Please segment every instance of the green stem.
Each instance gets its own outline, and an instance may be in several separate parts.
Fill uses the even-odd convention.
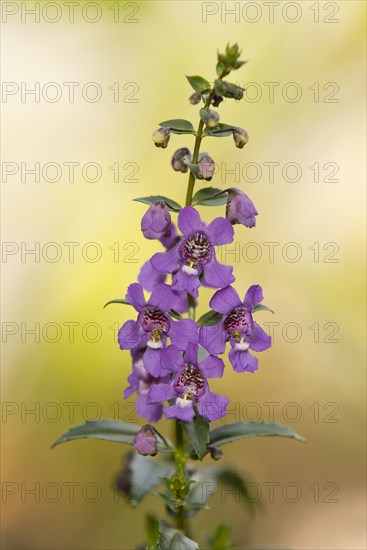
[[[185,469],[186,465],[186,457],[184,449],[184,438],[183,429],[180,423],[180,421],[176,420],[175,425],[176,462],[176,468],[181,464]],[[193,164],[197,164],[199,156],[201,143],[203,136],[204,122],[200,120],[196,134],[193,156],[192,160]],[[187,534],[187,530],[185,510],[184,506],[180,506],[177,508],[176,521],[176,527],[185,534]],[[185,205],[191,207],[195,183],[195,175],[190,171]],[[188,312],[189,318],[195,320],[195,299],[188,293]],[[207,98],[204,108],[209,108],[215,93],[215,89],[213,88]],[[224,75],[220,75],[219,79],[222,79]]]

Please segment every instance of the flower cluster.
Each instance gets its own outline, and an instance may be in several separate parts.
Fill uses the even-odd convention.
[[[165,249],[157,252],[141,267],[138,282],[129,285],[125,299],[137,312],[137,318],[126,322],[119,330],[118,339],[121,350],[130,350],[132,361],[132,371],[128,379],[130,384],[124,393],[125,399],[135,392],[137,396],[136,405],[139,415],[153,423],[163,417],[190,422],[198,415],[210,422],[225,416],[229,398],[211,392],[208,379],[223,377],[224,361],[219,356],[225,354],[226,342],[230,342],[229,360],[236,373],[248,372],[252,373],[258,369],[258,357],[252,353],[264,351],[271,346],[271,339],[252,318],[264,298],[260,285],[251,285],[242,301],[233,285],[235,279],[232,266],[217,262],[216,247],[232,243],[234,238],[234,224],[241,224],[248,228],[254,227],[258,213],[253,201],[239,188],[218,189],[209,187],[200,190],[193,196],[194,181],[210,181],[215,174],[215,161],[206,153],[199,153],[199,146],[204,137],[223,137],[231,135],[237,148],[241,149],[250,141],[245,129],[220,123],[219,114],[214,110],[225,97],[240,101],[243,96],[243,89],[222,79],[243,64],[236,44],[218,56],[217,78],[213,87],[202,77],[187,77],[195,92],[189,98],[190,104],[205,103],[199,112],[200,124],[196,133],[190,122],[179,119],[164,122],[152,135],[156,147],[167,148],[172,134],[194,133],[196,137],[194,154],[186,147],[177,148],[170,161],[174,172],[189,173],[189,184],[185,207],[164,196],[144,197],[140,201],[151,204],[141,220],[141,231],[147,239],[158,240]],[[216,290],[210,302],[210,311],[195,322],[195,311],[201,286]],[[209,206],[225,205],[225,215],[206,223],[202,219],[196,206]],[[145,453],[145,431],[138,439],[141,448]],[[171,212],[178,213],[177,227],[171,218]],[[150,292],[150,298],[145,298],[144,291]],[[152,438],[152,427],[146,433]]]

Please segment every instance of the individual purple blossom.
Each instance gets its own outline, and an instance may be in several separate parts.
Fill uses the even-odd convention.
[[[224,363],[220,358],[209,355],[199,362],[198,357],[199,346],[197,344],[189,343],[183,355],[174,345],[169,346],[162,354],[162,367],[175,374],[171,380],[155,384],[151,388],[148,395],[148,403],[160,403],[175,399],[175,402],[164,409],[164,414],[167,419],[177,419],[188,422],[194,418],[196,405],[200,415],[212,422],[226,415],[226,408],[229,402],[228,398],[211,392],[206,378],[219,378],[223,377]]]
[[[188,171],[188,167],[186,163],[185,165],[184,159],[186,156],[190,156],[191,154],[189,149],[185,147],[184,147],[175,151],[175,152],[172,157],[171,162],[172,167],[175,171],[179,171],[183,173],[185,173]]]
[[[155,431],[153,427],[149,425],[144,425],[141,429],[136,435],[134,439],[134,446],[138,454],[145,456],[155,456],[157,453],[157,436]]]
[[[155,270],[149,260],[143,264],[143,265],[138,276],[138,281],[146,291],[152,291],[155,284],[162,284],[166,282],[167,274],[161,273]],[[174,295],[176,299],[176,302],[172,308],[175,311],[179,313],[187,313],[188,309],[188,302],[186,294],[173,289]],[[170,237],[161,237],[159,240],[166,249],[170,249],[178,240],[176,226],[171,222],[171,233]]]
[[[167,343],[167,338],[181,350],[185,350],[189,341],[198,342],[197,324],[192,319],[182,319],[176,322],[168,315],[168,311],[175,307],[177,299],[171,287],[164,284],[154,285],[149,301],[145,299],[142,286],[138,283],[133,283],[128,288],[126,299],[139,313],[137,321],[129,320],[120,328],[118,335],[118,341],[121,349],[146,348],[142,357],[144,369],[155,378],[164,375],[161,371],[161,354]]]
[[[201,180],[203,179],[207,181],[211,180],[215,171],[215,163],[213,159],[208,155],[205,155],[198,161],[197,166],[197,178]]]
[[[128,378],[129,386],[124,391],[124,398],[126,399],[132,395],[135,391],[137,393],[137,397],[135,405],[138,415],[151,422],[156,422],[162,417],[163,411],[163,406],[160,404],[153,404],[147,403],[147,396],[152,384],[158,380],[149,374],[143,366],[143,356],[146,349],[137,347],[131,350],[132,362],[133,366],[132,371]]]
[[[169,237],[171,230],[171,218],[170,213],[166,205],[163,201],[156,201],[150,205],[147,211],[144,215],[141,221],[141,229],[146,239],[159,239],[163,237]]]
[[[213,288],[224,288],[233,282],[232,267],[218,263],[215,255],[214,246],[231,243],[234,235],[233,228],[228,220],[220,217],[216,218],[208,226],[202,221],[199,214],[193,207],[187,206],[180,211],[178,218],[178,226],[183,235],[176,245],[166,252],[155,254],[151,259],[151,263],[154,269],[160,273],[173,273],[173,290],[190,293],[193,297],[197,297],[200,284]]]
[[[258,359],[250,354],[249,350],[259,352],[268,349],[271,345],[271,338],[252,318],[253,308],[263,300],[262,288],[258,285],[253,285],[248,290],[242,302],[235,289],[229,286],[216,292],[210,302],[210,307],[224,316],[216,326],[203,326],[200,330],[200,344],[211,354],[215,355],[224,353],[226,342],[230,341],[232,348],[228,355],[235,372],[253,372],[258,369]]]
[[[233,225],[238,223],[250,228],[256,226],[256,221],[255,217],[258,213],[253,202],[245,193],[238,189],[234,188],[230,188],[228,191],[228,198],[226,208],[226,217],[231,223]]]

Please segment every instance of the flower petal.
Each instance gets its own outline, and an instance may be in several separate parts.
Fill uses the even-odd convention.
[[[138,415],[142,417],[151,422],[155,422],[159,421],[163,414],[163,405],[159,403],[160,404],[151,404],[147,402],[147,395],[138,395],[136,402],[136,407]]]
[[[154,286],[148,303],[158,308],[163,312],[166,312],[174,306],[176,300],[172,289],[169,285],[163,284],[159,284]]]
[[[263,296],[262,287],[259,285],[252,285],[247,291],[243,302],[244,306],[251,311],[255,306],[263,300]]]
[[[231,286],[227,286],[227,287],[217,291],[213,296],[209,304],[211,308],[220,313],[226,315],[232,311],[237,306],[241,305],[241,301],[239,296],[235,289]]]
[[[172,321],[171,324],[170,329],[168,334],[170,338],[172,343],[176,346],[182,351],[186,350],[187,346],[189,342],[198,343],[198,328],[196,324],[193,320],[189,319],[183,319],[178,321]]]
[[[139,313],[143,309],[146,304],[146,302],[143,291],[143,287],[138,283],[134,283],[129,285],[126,295],[126,299]]]
[[[208,390],[203,395],[199,400],[198,406],[198,410],[201,416],[205,418],[210,421],[213,421],[223,417],[226,415],[226,408],[229,403],[229,398],[213,393]]]
[[[177,403],[164,409],[164,414],[167,419],[179,419],[183,421],[189,422],[193,419],[195,414],[194,412],[193,405],[192,401],[187,401],[187,406],[181,407]]]
[[[228,244],[232,242],[234,237],[234,230],[230,222],[226,219],[222,217],[217,217],[206,227],[205,231],[210,239],[211,244],[215,245],[219,245]]]
[[[201,220],[200,216],[197,210],[190,206],[185,206],[180,212],[178,216],[178,226],[181,232],[186,236],[204,228],[205,224]]]
[[[222,321],[216,325],[212,326],[204,326],[200,328],[199,339],[200,345],[204,347],[210,354],[215,355],[224,353],[226,344],[226,334],[224,330],[223,322]]]
[[[246,334],[246,340],[250,342],[250,348],[253,350],[258,352],[263,351],[271,347],[272,341],[271,336],[266,333],[257,323],[253,322],[251,327],[252,329],[250,338]]]
[[[198,344],[197,344],[190,342],[189,343],[185,351],[185,363],[186,363],[198,366],[198,354],[199,348]]]
[[[200,285],[199,275],[191,275],[186,273],[181,269],[173,276],[173,289],[178,292],[191,294],[194,298],[198,297],[198,289]]]
[[[166,278],[166,274],[161,273],[155,270],[151,263],[149,259],[147,262],[145,262],[140,271],[138,278],[139,283],[148,291],[152,291],[154,284],[163,284]]]
[[[247,351],[241,350],[232,349],[229,353],[229,359],[232,365],[234,370],[239,373],[248,372],[252,373],[258,369],[258,359]]]
[[[149,391],[148,396],[147,403],[163,403],[171,399],[175,396],[175,392],[172,383],[168,382],[169,383],[162,383],[152,384],[152,385]]]
[[[174,345],[170,345],[170,346],[162,350],[161,355],[161,365],[162,369],[166,369],[167,371],[176,372],[183,368],[184,362],[181,351]]]
[[[162,372],[161,365],[161,349],[153,349],[148,347],[145,352],[143,356],[143,363],[144,367],[148,373],[155,377],[160,377]]]
[[[203,286],[208,286],[214,288],[223,288],[231,284],[235,279],[232,274],[233,266],[228,266],[218,263],[216,258],[214,253],[209,263],[205,265],[204,272],[204,276],[202,282]]]
[[[224,370],[224,363],[222,359],[209,355],[200,362],[199,367],[202,374],[207,378],[222,378]]]
[[[139,329],[139,326],[137,322],[132,320],[128,320],[130,321],[125,322],[123,326],[119,329],[118,336],[118,342],[121,349],[132,349],[139,345],[143,337]]]
[[[179,243],[168,251],[154,254],[150,261],[154,269],[159,272],[164,273],[171,273],[177,269],[180,258],[179,251]]]
[[[135,368],[130,375],[128,377],[128,381],[130,385],[124,390],[124,399],[126,399],[131,396],[131,394],[138,390],[139,384],[139,380]]]

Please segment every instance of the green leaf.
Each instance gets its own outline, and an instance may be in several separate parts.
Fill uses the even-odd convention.
[[[114,303],[118,303],[123,304],[130,305],[128,301],[126,299],[120,298],[122,299],[117,298],[112,300],[111,300],[106,303],[106,304],[102,307],[105,308],[109,305]]]
[[[168,209],[174,212],[179,212],[182,208],[180,204],[173,200],[165,196],[157,195],[152,195],[150,196],[137,198],[133,199],[134,201],[139,202],[150,205],[156,202],[156,201],[160,201],[165,203]]]
[[[231,550],[231,546],[229,540],[231,531],[229,527],[221,523],[216,529],[213,535],[209,540],[209,550]]]
[[[199,550],[199,545],[194,541],[185,536],[179,531],[175,529],[168,527],[164,522],[160,521],[159,523],[160,527],[160,532],[158,544],[157,548],[160,550]]]
[[[234,441],[259,436],[279,436],[292,438],[304,442],[304,438],[292,430],[287,427],[263,422],[249,422],[241,421],[236,423],[228,424],[216,428],[210,432],[209,445],[219,446],[230,443]]]
[[[137,506],[150,491],[162,483],[161,479],[162,477],[171,475],[174,467],[161,464],[152,458],[142,456],[136,453],[130,463],[129,467],[131,474],[131,479],[132,489],[130,501],[133,506]]]
[[[146,518],[146,529],[148,542],[151,548],[156,548],[158,543],[160,530],[159,521],[153,516],[147,513]]]
[[[64,434],[54,442],[51,448],[65,442],[84,438],[105,440],[115,442],[133,445],[135,436],[141,428],[140,426],[133,424],[115,421],[107,419],[102,419],[95,421],[88,421],[84,424],[71,428],[68,432]]]
[[[210,425],[208,421],[198,414],[197,414],[192,422],[183,422],[181,423],[199,459],[202,460],[207,452],[207,444],[209,440]]]
[[[218,482],[222,483],[231,488],[234,489],[235,493],[234,497],[236,502],[241,502],[245,505],[252,517],[255,517],[256,507],[259,503],[254,501],[249,492],[246,486],[246,482],[236,471],[229,469],[222,469],[224,470],[219,470],[217,478]]]
[[[191,134],[195,134],[195,129],[190,121],[188,121],[184,119],[172,119],[170,120],[164,121],[160,123],[159,122],[159,126],[164,127],[168,127],[172,133],[179,134],[183,134],[187,133]]]
[[[206,128],[203,133],[203,136],[222,137],[226,137],[231,136],[233,135],[233,131],[237,129],[237,127],[223,123],[219,123],[215,128],[210,130],[211,129]]]
[[[170,312],[168,312],[171,317],[177,320],[181,320],[182,319],[182,315],[179,313],[172,309],[170,310],[168,311]]]
[[[208,206],[225,204],[227,201],[227,196],[228,196],[227,192],[222,190],[218,188],[211,187],[207,187],[197,191],[193,197],[192,202],[193,205],[199,204]]]
[[[207,80],[200,76],[196,75],[194,76],[186,76],[187,79],[192,87],[196,92],[203,93],[207,91],[211,90],[211,85]]]
[[[262,310],[271,311],[269,312],[274,313],[274,311],[270,308],[267,306],[263,304],[258,304],[253,308],[252,312],[254,313],[258,311]]]
[[[222,318],[222,314],[219,313],[213,310],[210,310],[204,314],[197,320],[197,324],[199,327],[202,326],[214,326],[218,324]]]
[[[184,157],[183,161],[189,168],[193,175],[197,178],[198,172],[198,168],[197,164],[192,163],[189,155],[188,155]]]

